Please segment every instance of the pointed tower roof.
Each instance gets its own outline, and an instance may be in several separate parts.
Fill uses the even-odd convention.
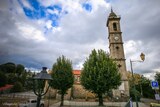
[[[109,22],[111,20],[120,20],[120,16],[115,14],[111,6],[111,11],[108,17],[106,25],[107,27]]]
[[[110,12],[109,17],[117,17],[117,16],[113,11],[112,6],[111,8],[111,14]]]

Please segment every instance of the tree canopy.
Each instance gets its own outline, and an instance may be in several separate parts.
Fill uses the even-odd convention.
[[[96,51],[95,49],[94,49],[86,60],[83,65],[83,69],[81,75],[81,83],[84,87],[86,89],[94,93],[98,96],[99,100],[99,104],[100,106],[103,105],[103,100],[102,95],[108,92],[112,89],[117,89],[118,87],[121,83],[121,76],[119,72],[116,64],[109,56],[105,51],[101,50]]]
[[[128,72],[128,78],[130,86],[130,97],[132,97],[132,100],[135,100],[135,96],[134,93],[136,93],[136,95],[138,98],[139,101],[141,97],[150,98],[154,98],[154,91],[151,86],[151,80],[150,80],[142,75],[135,73],[133,75],[135,80],[133,83],[132,73],[130,72]],[[134,90],[134,83],[135,85],[136,90]]]
[[[32,88],[27,88],[33,86],[28,84],[28,79],[31,78],[33,73],[26,71],[24,65],[20,64],[16,64],[12,62],[6,62],[8,63],[1,64],[0,67],[0,79],[2,83],[1,82],[0,87],[3,86],[5,86],[7,84],[11,84],[16,86],[18,83],[18,86],[22,86],[23,89],[18,90],[19,91],[23,91],[25,89],[29,89],[29,90]],[[14,88],[12,91],[12,92],[16,91]],[[19,85],[20,84],[22,85]]]
[[[0,72],[0,87],[5,86],[6,82],[7,84],[7,79],[5,74],[1,71]]]
[[[59,106],[63,106],[64,93],[65,95],[67,91],[67,90],[72,87],[72,86],[74,82],[74,77],[72,72],[73,68],[72,70],[72,65],[71,61],[63,56],[58,58],[56,63],[54,63],[52,69],[52,73],[51,75],[53,80],[52,80],[50,84],[53,88],[58,90],[58,91],[61,95],[61,105]]]
[[[1,64],[0,66],[0,70],[4,73],[15,73],[16,68],[16,64],[12,63],[13,62],[7,62],[9,63]]]
[[[154,75],[156,82],[157,80],[160,87],[160,73],[158,72],[156,72],[155,77]]]

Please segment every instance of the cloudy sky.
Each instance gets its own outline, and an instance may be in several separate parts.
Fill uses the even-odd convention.
[[[59,56],[63,55],[72,60],[74,70],[75,69],[81,69],[83,63],[93,49],[102,49],[108,52],[108,31],[106,26],[106,22],[112,6],[113,10],[116,14],[121,16],[121,27],[123,38],[125,53],[126,60],[127,70],[130,70],[130,65],[129,60],[138,60],[142,51],[146,56],[146,60],[142,63],[137,62],[133,63],[134,72],[148,76],[152,76],[156,71],[160,71],[160,45],[159,47],[160,39],[160,0],[92,0],[0,0],[0,64],[8,62],[13,62],[17,64],[23,64],[26,68],[35,69],[41,69],[42,66],[45,66],[51,69],[53,64]]]

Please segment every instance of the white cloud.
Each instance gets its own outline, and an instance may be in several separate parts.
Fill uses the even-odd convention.
[[[159,45],[160,23],[159,25],[160,16],[159,12],[160,8],[157,1],[154,2],[147,0],[145,4],[137,0],[133,2],[129,1],[110,1],[113,4],[107,3],[103,0],[44,0],[40,0],[41,4],[46,7],[48,6],[52,6],[55,4],[60,4],[62,7],[62,12],[67,11],[69,12],[66,14],[60,14],[61,19],[59,19],[59,26],[55,28],[50,24],[52,24],[51,20],[47,17],[37,20],[30,19],[26,17],[24,12],[21,6],[15,1],[9,5],[5,2],[0,1],[0,22],[1,26],[0,33],[1,40],[0,45],[1,53],[6,53],[10,55],[14,50],[14,55],[22,55],[26,57],[30,57],[36,65],[40,66],[44,65],[48,67],[52,67],[52,65],[56,60],[56,58],[63,54],[64,55],[72,60],[74,68],[82,68],[82,65],[86,57],[88,57],[92,49],[96,48],[97,49],[101,48],[108,52],[108,34],[106,26],[106,22],[110,11],[110,5],[112,5],[114,10],[117,15],[121,15],[121,26],[123,38],[125,54],[126,58],[127,68],[130,69],[129,59],[139,59],[140,52],[144,52],[146,55],[146,60],[142,63],[136,63],[133,65],[134,69],[134,72],[143,74],[144,73],[152,73],[155,69],[159,71],[159,58],[160,50]],[[82,3],[88,2],[92,5],[92,9],[91,13],[85,11],[82,7]],[[14,14],[9,13],[8,5],[13,8]],[[48,13],[54,13],[58,14],[58,11],[47,10]],[[32,8],[30,4],[25,4],[28,8]],[[25,60],[24,64],[26,62],[30,63],[29,61]],[[48,28],[46,33],[43,32]],[[29,66],[34,67],[31,63]],[[2,6],[2,4],[7,5],[7,6]],[[147,8],[151,6],[153,8]],[[156,18],[156,20],[152,19]]]
[[[25,7],[33,10],[33,7],[29,4],[27,0],[21,0],[24,6]]]
[[[129,40],[125,42],[124,45],[126,54],[130,54],[135,55],[136,52],[137,53],[141,50],[142,42],[143,41],[137,40],[139,41]],[[136,54],[136,55],[137,55],[138,54]],[[135,56],[134,55],[134,57],[135,57]]]
[[[55,10],[47,9],[47,12],[51,14],[57,14],[57,16],[59,12],[57,11],[59,10]]]
[[[81,4],[79,4],[79,0],[78,1],[70,0],[64,0],[66,1],[62,0],[61,1],[63,8],[64,9],[68,11],[69,13],[73,13],[76,14],[76,12],[82,12],[83,10],[81,6]]]
[[[96,10],[94,11],[98,10],[99,6],[100,8],[101,6],[107,8],[105,9],[109,8],[110,4],[108,3],[104,0],[91,0],[91,3],[93,7],[93,11]]]
[[[145,75],[143,76],[151,80],[155,80],[155,78],[154,77],[156,73],[146,73],[142,74]]]
[[[52,31],[53,33],[62,31],[61,27],[52,27]]]
[[[25,23],[16,23],[17,26],[20,32],[20,33],[24,38],[34,40],[38,42],[43,41],[45,41],[46,40],[44,36],[43,35],[42,31],[39,30],[30,25],[28,25]]]
[[[42,0],[39,0],[39,1],[42,5],[47,7],[48,6],[54,5],[57,1],[58,0],[44,0],[46,1]]]
[[[151,80],[155,80],[155,76],[157,72],[160,73],[160,68],[156,68],[158,69],[153,69],[152,72],[148,73],[144,73],[143,75],[149,79]]]
[[[52,21],[50,20],[49,19],[46,23],[46,27],[49,29],[52,28]]]

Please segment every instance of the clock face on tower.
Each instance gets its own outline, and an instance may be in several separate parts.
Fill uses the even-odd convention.
[[[116,34],[115,34],[114,38],[117,42],[119,40],[119,36]]]

